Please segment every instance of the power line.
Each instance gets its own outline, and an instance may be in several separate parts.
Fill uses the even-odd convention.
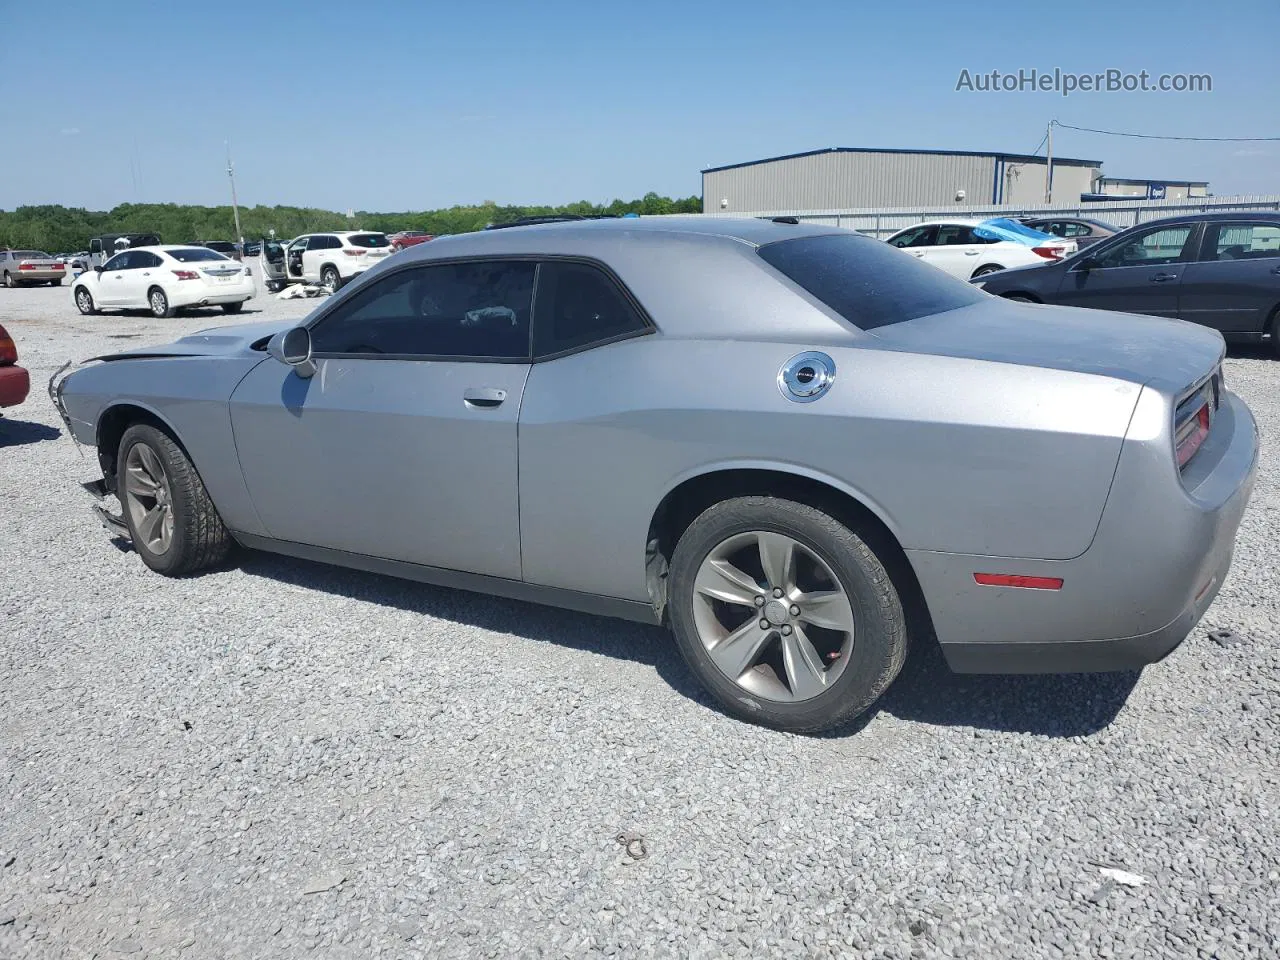
[[[1121,132],[1082,127],[1062,123],[1056,120],[1051,120],[1050,125],[1078,131],[1114,136],[1148,139],[1182,141],[1213,142],[1275,142],[1280,141],[1280,136],[1274,137],[1198,137],[1151,135],[1128,132]]]
[[[1048,134],[1046,131],[1046,134],[1042,139],[1037,147],[1031,152],[1030,156],[1037,156],[1040,150],[1045,144],[1048,138]]]

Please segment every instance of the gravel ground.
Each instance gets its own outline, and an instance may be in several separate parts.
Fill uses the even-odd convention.
[[[1167,661],[1140,674],[1026,678],[953,676],[934,650],[920,649],[876,712],[854,731],[818,738],[783,735],[731,721],[710,707],[660,630],[253,554],[229,571],[174,582],[152,575],[97,524],[77,483],[95,477],[92,458],[79,458],[41,387],[58,363],[222,323],[220,313],[157,322],[143,316],[79,318],[65,289],[0,290],[0,312],[38,386],[0,426],[0,957],[468,957],[625,955],[686,957],[1275,957],[1280,950],[1280,890],[1277,587],[1273,572],[1280,529],[1277,446],[1264,442],[1262,474],[1241,531],[1233,573],[1201,627]],[[1258,352],[1229,360],[1228,382],[1251,403],[1266,438],[1280,432],[1280,364]],[[257,299],[245,319],[305,314],[315,303]],[[1119,867],[1146,879],[1140,887],[1108,882],[1100,867]],[[1206,636],[1213,626],[1238,630],[1240,643],[1222,647]],[[618,843],[620,833],[643,836],[645,849]]]

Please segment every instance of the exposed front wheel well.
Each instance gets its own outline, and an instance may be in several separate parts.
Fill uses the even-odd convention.
[[[169,435],[189,457],[181,440],[160,418],[144,408],[129,404],[118,404],[105,411],[99,419],[96,431],[96,438],[98,458],[108,492],[114,493],[116,489],[116,477],[117,461],[120,443],[126,430],[136,424],[148,424]]]
[[[804,504],[823,511],[859,535],[877,556],[888,571],[908,611],[908,624],[914,636],[932,635],[932,626],[918,581],[902,547],[895,536],[877,515],[857,499],[820,481],[779,471],[756,469],[729,469],[693,477],[676,487],[665,496],[652,517],[646,542],[646,566],[649,596],[661,618],[667,619],[667,573],[676,545],[685,531],[703,511],[715,504],[732,498],[748,496],[771,496]]]
[[[1021,291],[1011,291],[999,295],[1006,299],[1020,302],[1039,303],[1043,302],[1037,297],[1031,294]]]

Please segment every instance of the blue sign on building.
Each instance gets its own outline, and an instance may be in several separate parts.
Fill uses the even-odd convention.
[[[1147,198],[1154,200],[1162,200],[1166,198],[1166,185],[1159,183],[1149,183]]]

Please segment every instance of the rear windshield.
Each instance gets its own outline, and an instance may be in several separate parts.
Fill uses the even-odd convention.
[[[203,244],[206,248],[222,252],[233,252],[236,248],[233,243],[226,241],[210,241]]]
[[[168,255],[181,262],[224,261],[230,259],[215,250],[207,248],[184,248],[167,251]]]
[[[390,242],[385,234],[377,233],[368,233],[366,234],[358,234],[352,235],[347,238],[348,243],[355,246],[367,248],[373,248],[386,247],[390,246]]]
[[[856,327],[866,330],[956,309],[979,302],[987,294],[935,267],[883,242],[862,235],[838,234],[779,241],[758,248],[760,257]]]
[[[16,259],[27,259],[31,260],[38,259],[52,259],[49,254],[41,251],[12,251],[11,256]]]

